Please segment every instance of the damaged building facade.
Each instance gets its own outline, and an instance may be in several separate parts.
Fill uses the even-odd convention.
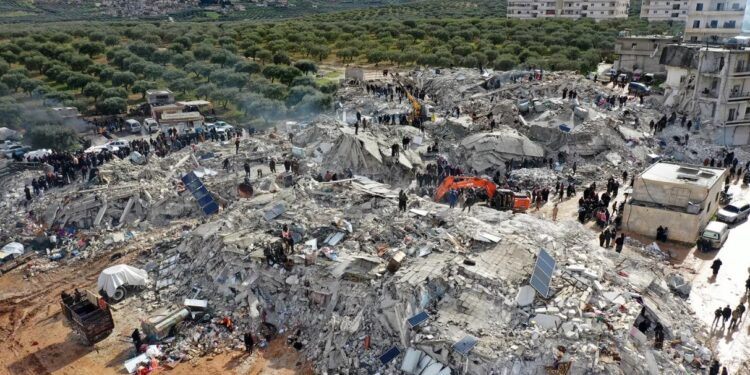
[[[747,104],[750,100],[750,50],[708,47],[697,45],[671,45],[662,52],[661,62],[667,68],[667,96],[664,105],[673,105],[679,110],[694,114],[699,120],[698,127],[711,126],[713,139],[717,144],[731,146],[750,144],[750,108]]]
[[[653,165],[635,178],[632,195],[625,204],[623,220],[623,227],[626,231],[654,237],[658,226],[669,228],[669,239],[680,242],[691,243],[695,241],[700,231],[704,227],[719,208],[718,202],[726,173],[725,169],[665,162],[661,162]]]
[[[631,36],[626,33],[617,38],[615,45],[615,53],[619,56],[613,65],[613,69],[628,72],[633,72],[640,71],[644,73],[662,73],[666,71],[664,65],[660,64],[660,60],[663,49],[669,44],[677,43],[678,38],[671,36],[656,35],[648,36]]]

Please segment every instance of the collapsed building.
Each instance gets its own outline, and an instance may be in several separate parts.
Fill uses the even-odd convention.
[[[341,88],[339,109],[307,123],[285,124],[243,140],[237,156],[231,142],[207,142],[141,163],[122,158],[100,168],[106,186],[67,186],[32,201],[30,208],[43,219],[34,222],[20,205],[24,180],[39,172],[27,171],[3,182],[7,192],[0,203],[9,213],[1,228],[5,239],[34,240],[47,225],[75,223],[73,248],[81,255],[60,261],[74,264],[111,251],[142,251],[136,262],[155,280],[135,301],[145,316],[198,299],[211,306],[213,317],[232,316],[239,331],[216,330],[215,320],[180,326],[173,341],[163,343],[163,352],[176,363],[225,349],[241,348],[243,331],[281,334],[321,373],[406,373],[529,374],[562,369],[572,374],[683,374],[706,365],[712,354],[707,334],[681,298],[673,294],[666,282],[673,271],[664,259],[633,240],[632,250],[621,254],[595,246],[593,233],[573,220],[550,221],[534,215],[505,212],[479,205],[468,215],[415,195],[414,176],[440,157],[461,168],[491,175],[493,171],[508,172],[527,187],[550,186],[559,181],[583,185],[647,165],[653,153],[678,152],[674,142],[653,137],[642,125],[663,115],[655,100],[621,110],[601,105],[601,99],[619,92],[570,73],[545,73],[544,79],[527,81],[525,72],[492,75],[463,69],[411,72],[407,78],[427,92],[423,103],[433,106],[435,117],[422,128],[369,122],[381,114],[408,114],[412,103],[389,101],[367,92],[360,81]],[[179,180],[188,173],[197,177],[221,208],[205,214],[201,204]],[[270,157],[279,161],[297,158],[301,169],[270,174],[266,166]],[[278,231],[287,224],[295,245],[293,253],[286,253]],[[401,188],[411,192],[407,212],[398,213],[395,200]],[[47,257],[39,257],[28,269],[32,274],[58,265]],[[659,322],[670,345],[654,345],[655,327],[643,322]],[[351,116],[359,111],[370,125],[355,130]],[[544,269],[545,282],[537,283],[540,259],[553,259]],[[318,177],[328,171],[351,177],[327,180]],[[249,177],[253,192],[245,195],[239,187]],[[576,99],[561,99],[562,90],[577,90]],[[710,151],[708,147],[699,154],[678,154],[691,161]],[[389,78],[374,76],[372,84],[389,85]],[[247,177],[239,168],[244,161],[254,169]],[[489,112],[499,125],[496,131],[489,131]],[[459,116],[449,114],[456,105],[462,108]],[[224,159],[231,159],[232,167],[222,169]],[[410,142],[393,153],[406,136]]]

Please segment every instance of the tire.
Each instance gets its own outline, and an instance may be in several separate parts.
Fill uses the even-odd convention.
[[[115,291],[113,296],[110,297],[114,303],[118,302],[125,298],[126,294],[127,296],[126,290],[122,287],[118,287]]]

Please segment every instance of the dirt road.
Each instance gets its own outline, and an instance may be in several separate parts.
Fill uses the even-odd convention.
[[[0,351],[0,374],[26,375],[55,374],[93,375],[126,374],[122,363],[133,355],[129,334],[143,316],[138,300],[124,304],[112,313],[117,327],[109,337],[93,346],[87,346],[65,325],[59,302],[62,289],[70,291],[74,288],[94,290],[98,276],[101,270],[113,264],[126,262],[136,254],[130,254],[112,263],[107,256],[100,259],[76,263],[76,267],[64,266],[27,278],[23,277],[26,272],[23,266],[0,277],[0,340],[4,348]],[[263,353],[250,355],[239,352],[227,352],[211,357],[198,358],[188,363],[181,363],[173,370],[164,373],[237,374],[276,374],[280,375],[303,374],[313,374],[310,369],[306,368],[302,357],[293,349],[286,347],[284,338],[279,338]]]

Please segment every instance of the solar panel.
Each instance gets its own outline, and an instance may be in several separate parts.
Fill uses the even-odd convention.
[[[530,281],[530,285],[543,297],[546,298],[549,296],[551,279],[556,265],[556,261],[544,249],[540,249]]]
[[[425,312],[421,312],[417,314],[408,319],[407,321],[411,328],[413,328],[423,323],[429,319],[429,315]]]
[[[210,193],[205,187],[200,179],[192,172],[191,172],[182,177],[182,180],[185,185],[186,189],[192,193],[201,209],[206,215],[210,215],[219,211],[218,205],[213,198]]]
[[[453,350],[461,354],[466,355],[475,347],[478,342],[477,338],[470,335],[467,335],[459,341],[453,345]]]
[[[398,356],[401,352],[398,348],[394,346],[380,356],[379,359],[383,365],[387,364],[388,363]]]

